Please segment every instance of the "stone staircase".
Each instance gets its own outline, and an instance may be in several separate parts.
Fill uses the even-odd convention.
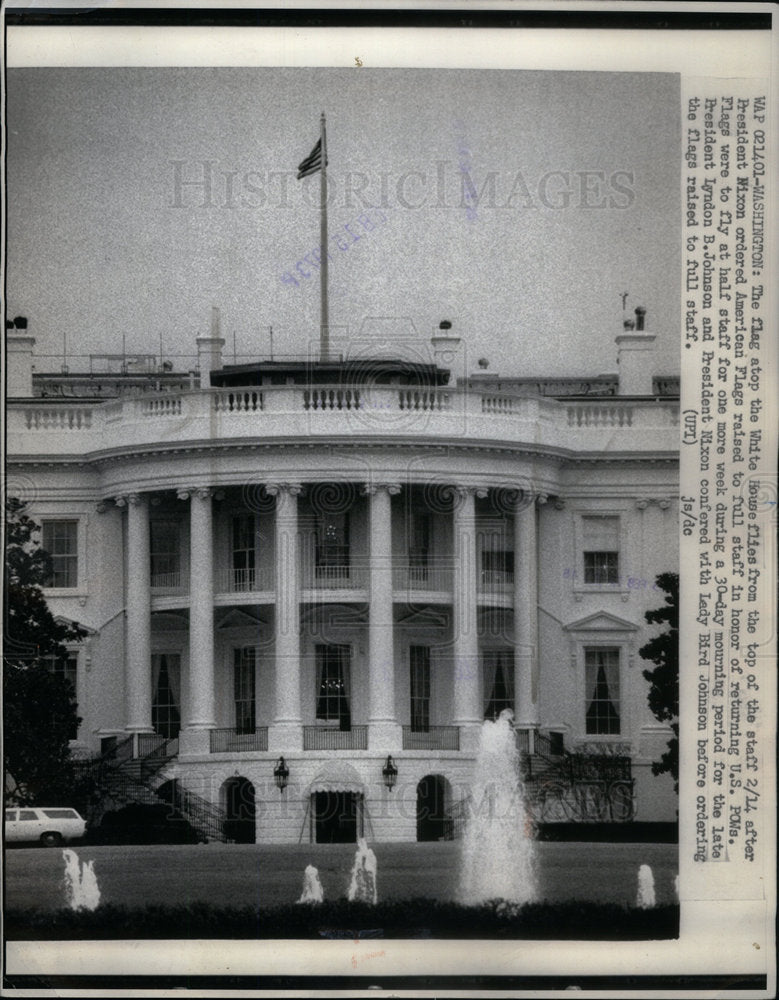
[[[226,842],[225,827],[226,815],[223,810],[197,795],[181,787],[176,780],[168,781],[164,773],[166,768],[178,755],[178,742],[176,738],[164,740],[160,737],[145,739],[145,734],[140,737],[129,736],[116,743],[99,757],[78,763],[81,776],[90,779],[97,791],[97,798],[88,818],[94,823],[110,807],[120,808],[131,804],[172,806],[187,821],[204,841]]]

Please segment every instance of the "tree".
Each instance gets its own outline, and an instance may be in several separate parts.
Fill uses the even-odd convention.
[[[66,800],[72,788],[73,770],[69,752],[69,736],[78,723],[74,690],[64,678],[51,672],[49,663],[68,656],[67,644],[81,641],[87,633],[79,624],[56,619],[48,607],[41,588],[51,576],[52,558],[40,547],[40,527],[24,512],[26,504],[15,498],[7,498],[5,508],[5,543],[6,551],[3,618],[4,632],[3,677],[4,713],[4,756],[6,772],[16,783],[15,797],[27,802],[44,802],[54,805]]]
[[[652,769],[654,775],[669,773],[673,776],[675,789],[678,793],[679,742],[679,577],[677,573],[661,573],[656,578],[656,584],[665,594],[665,606],[645,612],[646,621],[653,624],[667,624],[668,628],[651,639],[639,649],[639,656],[655,663],[655,668],[644,670],[642,675],[650,684],[648,702],[650,709],[660,722],[670,722],[674,736],[668,741],[668,748],[659,761],[653,762]]]

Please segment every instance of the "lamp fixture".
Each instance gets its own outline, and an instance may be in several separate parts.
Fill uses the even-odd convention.
[[[286,764],[283,756],[280,756],[273,772],[275,781],[281,793],[287,787],[289,775],[289,769]]]
[[[398,769],[394,763],[391,755],[388,755],[386,762],[382,770],[385,786],[391,791],[395,785],[398,773]]]

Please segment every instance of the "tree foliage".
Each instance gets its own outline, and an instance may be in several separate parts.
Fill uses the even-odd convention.
[[[51,557],[40,547],[40,528],[24,511],[25,505],[16,498],[7,498],[5,506],[5,569],[3,619],[4,634],[3,677],[4,716],[4,756],[6,772],[16,784],[16,798],[28,802],[44,802],[55,805],[66,799],[72,786],[73,774],[69,751],[69,736],[79,721],[73,688],[64,678],[51,672],[50,662],[67,656],[69,644],[80,642],[87,633],[79,624],[55,618],[48,606],[41,588],[51,574]]]
[[[642,671],[644,677],[650,684],[648,699],[649,708],[660,722],[669,722],[674,735],[668,742],[668,748],[659,761],[652,763],[653,774],[671,773],[675,787],[678,792],[679,744],[679,576],[675,573],[661,573],[656,578],[656,584],[665,594],[665,605],[659,608],[645,612],[645,619],[652,624],[667,625],[667,629],[652,638],[639,649],[639,656],[656,664],[655,668]]]

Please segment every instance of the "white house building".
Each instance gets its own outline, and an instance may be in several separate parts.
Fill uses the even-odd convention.
[[[672,781],[651,773],[671,734],[649,711],[640,648],[653,633],[643,614],[664,602],[654,577],[678,567],[678,380],[653,372],[653,341],[641,311],[617,338],[619,375],[560,379],[510,379],[462,370],[462,344],[448,323],[405,357],[349,357],[226,365],[218,325],[197,341],[198,365],[192,372],[176,372],[151,357],[92,360],[91,371],[40,372],[24,321],[7,330],[7,446],[9,490],[26,499],[55,565],[47,600],[54,613],[86,625],[90,635],[63,665],[75,684],[81,722],[73,747],[83,756],[109,753],[117,768],[136,761],[135,778],[170,796],[187,812],[197,801],[231,839],[270,842],[436,839],[451,835],[467,802],[482,721],[511,707],[540,820],[674,821],[677,810]]]

